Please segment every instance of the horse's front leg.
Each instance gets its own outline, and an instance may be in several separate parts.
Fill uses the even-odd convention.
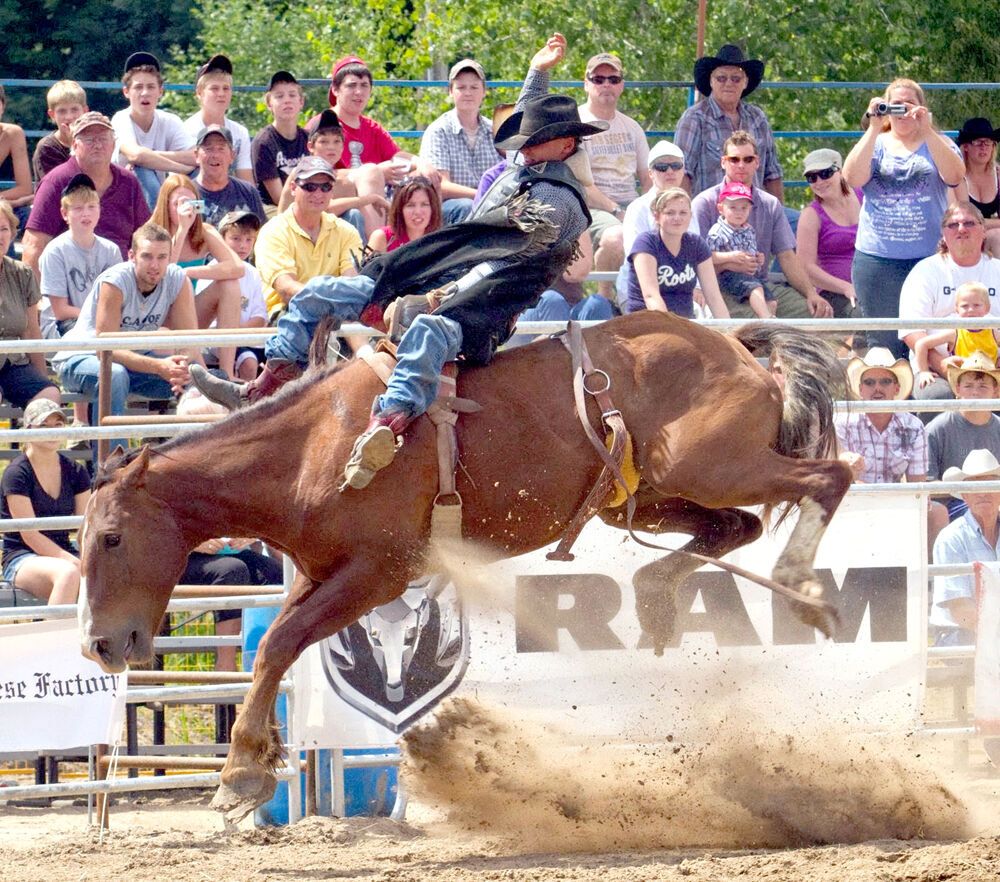
[[[227,824],[234,824],[272,797],[276,786],[275,768],[279,765],[284,752],[275,721],[274,707],[282,677],[294,661],[307,646],[344,628],[373,607],[389,600],[382,582],[377,597],[370,586],[380,584],[369,566],[347,566],[333,578],[319,583],[297,574],[291,590],[279,614],[262,639],[255,660],[253,682],[232,730],[232,742],[212,806],[225,814]],[[405,582],[395,596],[405,588]]]

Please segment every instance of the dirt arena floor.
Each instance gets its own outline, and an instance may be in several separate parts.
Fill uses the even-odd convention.
[[[569,745],[565,734],[538,729],[466,700],[453,700],[406,736],[404,781],[411,798],[405,824],[382,818],[310,818],[292,827],[255,829],[248,820],[229,836],[204,795],[154,793],[118,801],[105,836],[86,826],[86,809],[65,802],[46,807],[0,806],[0,878],[7,882],[81,882],[85,880],[273,880],[380,879],[453,882],[469,880],[610,880],[654,882],[658,880],[860,882],[891,880],[993,882],[1000,877],[1000,779],[980,754],[971,756],[970,775],[948,775],[940,761],[951,746],[873,743],[829,736],[781,737],[737,727],[720,729],[709,748],[671,745],[626,750],[602,744]]]

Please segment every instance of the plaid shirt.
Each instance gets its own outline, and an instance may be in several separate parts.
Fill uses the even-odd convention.
[[[452,182],[461,186],[476,188],[485,172],[504,158],[494,147],[491,124],[485,117],[480,116],[474,148],[470,148],[456,111],[452,109],[443,114],[430,124],[422,135],[419,157],[432,163],[437,169],[448,172]]]
[[[879,433],[865,413],[840,414],[834,419],[838,441],[842,449],[860,454],[864,459],[864,470],[858,479],[863,482],[876,484],[898,483],[904,474],[910,479],[927,474],[928,460],[926,431],[922,422],[912,414],[904,412],[895,412],[883,433]]]
[[[734,228],[726,221],[720,217],[710,230],[706,238],[711,249],[716,252],[741,251],[756,255],[758,251],[755,229],[748,223],[740,228]]]
[[[737,129],[746,131],[755,138],[760,162],[755,176],[754,187],[761,186],[767,181],[783,178],[783,171],[778,161],[772,131],[767,117],[759,107],[741,100],[738,105],[739,125],[734,127],[730,119],[711,96],[687,108],[676,125],[674,143],[684,152],[686,173],[691,178],[691,194],[696,195],[721,182],[725,176],[721,162],[723,142]]]

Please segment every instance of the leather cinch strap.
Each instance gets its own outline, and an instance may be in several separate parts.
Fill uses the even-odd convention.
[[[597,481],[563,534],[555,550],[547,554],[547,559],[568,561],[575,559],[570,550],[586,522],[599,510],[616,481],[627,492],[627,518],[630,525],[635,508],[635,499],[622,472],[622,467],[628,435],[621,413],[615,406],[610,395],[610,378],[605,372],[595,368],[585,344],[580,324],[571,320],[567,327],[567,332],[561,339],[571,354],[573,375],[574,397],[578,416],[587,436],[604,463],[604,467]],[[601,411],[602,422],[612,434],[612,442],[610,451],[592,426],[587,415],[585,394],[593,396]]]

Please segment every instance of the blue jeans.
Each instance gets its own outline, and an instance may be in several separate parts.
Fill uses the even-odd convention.
[[[874,256],[855,250],[852,266],[852,283],[857,294],[859,304],[868,318],[898,318],[900,293],[904,280],[920,258],[908,259],[893,259]],[[889,349],[895,358],[908,358],[909,349],[898,337],[898,331],[867,331],[868,346],[881,346]]]
[[[388,383],[386,392],[375,400],[375,412],[401,411],[416,417],[425,412],[436,398],[439,385],[438,377],[445,364],[456,359],[461,348],[463,337],[461,324],[443,315],[419,315],[404,334],[397,350],[397,364]]]
[[[561,293],[553,289],[546,289],[541,295],[536,306],[525,310],[519,315],[519,320],[530,321],[567,321],[571,320],[582,321],[603,321],[614,317],[614,309],[610,301],[600,295],[589,295],[572,306]],[[538,335],[530,334],[515,334],[508,343],[507,347],[515,347],[531,342]]]
[[[151,211],[155,208],[161,186],[161,182],[156,171],[147,167],[135,166],[133,171],[138,179],[143,195]]]
[[[169,383],[161,377],[153,374],[132,371],[117,363],[113,363],[111,371],[111,413],[117,415],[125,412],[127,396],[130,392],[154,399],[169,399],[174,396]],[[100,363],[97,354],[77,353],[59,363],[57,369],[62,385],[67,391],[93,396],[94,419],[97,415]],[[127,439],[111,439],[109,449],[113,451],[118,444],[127,449]]]
[[[355,227],[359,234],[363,243],[367,242],[366,232],[364,219],[360,210],[351,208],[347,210],[341,215],[341,219]]]
[[[344,321],[356,321],[374,293],[375,281],[366,276],[343,277],[331,276],[318,276],[307,282],[303,288],[291,298],[287,309],[278,320],[278,333],[268,339],[265,344],[265,355],[269,358],[275,358],[302,363],[306,363],[314,331],[322,318],[332,314]]]
[[[442,204],[442,210],[443,224],[446,225],[457,223],[465,219],[472,209],[473,201],[471,198],[458,197],[444,200]]]

